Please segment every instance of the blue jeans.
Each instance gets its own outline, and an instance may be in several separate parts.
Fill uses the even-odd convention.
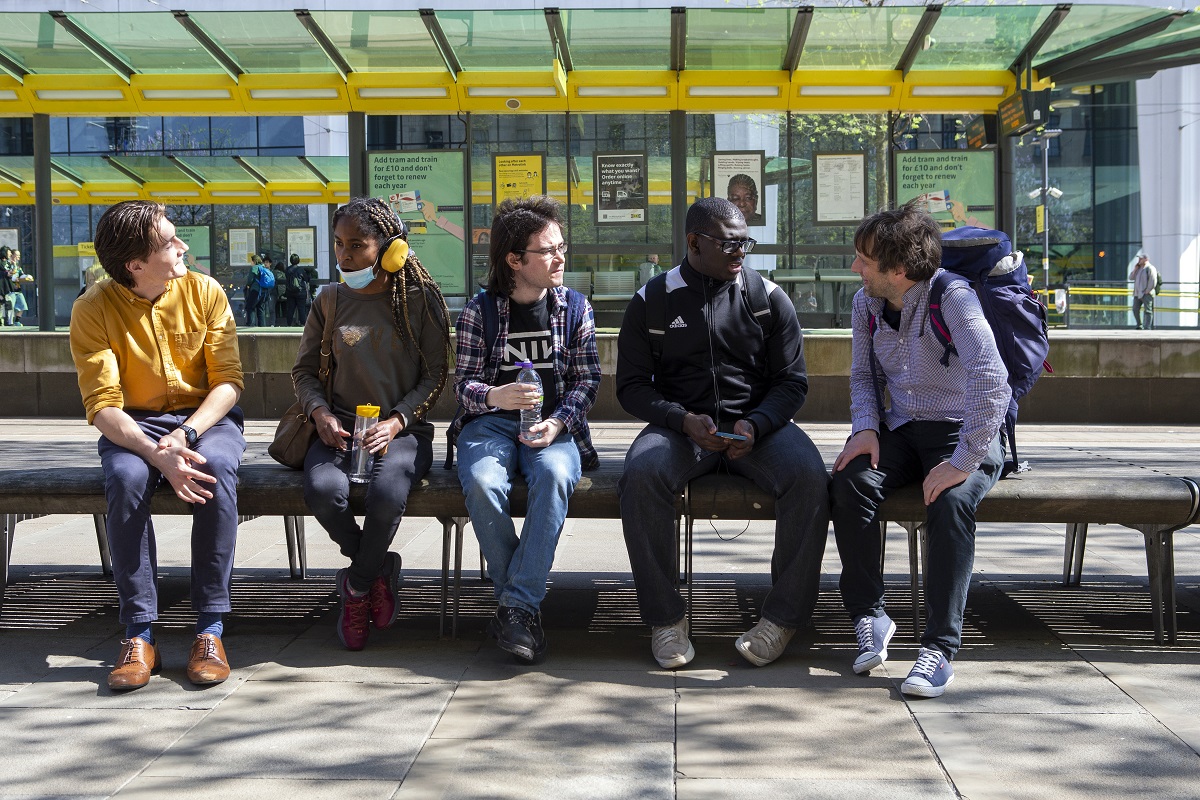
[[[521,608],[536,614],[545,595],[547,580],[568,508],[568,501],[581,476],[581,459],[572,435],[565,430],[546,448],[534,448],[518,442],[519,422],[489,413],[466,424],[458,438],[458,471],[471,521],[494,583],[496,598],[501,606]],[[528,485],[527,510],[519,539],[509,510],[512,480],[519,470]]]
[[[960,423],[944,421],[911,421],[892,430],[881,430],[878,469],[871,469],[866,455],[858,457],[834,475],[831,486],[832,512],[836,541],[843,567],[840,585],[843,602],[852,619],[865,615],[880,616],[884,613],[884,584],[880,565],[882,544],[877,517],[878,507],[893,489],[922,480],[934,466],[950,458],[959,442]],[[977,505],[999,479],[1003,462],[1003,451],[998,435],[992,442],[982,465],[961,484],[943,491],[927,509],[926,537],[928,558],[925,565],[927,621],[921,640],[922,646],[937,649],[952,659],[961,645],[962,623],[973,565]]]
[[[386,555],[402,519],[411,487],[428,472],[432,463],[431,430],[405,430],[389,443],[386,455],[374,458],[371,481],[367,485],[365,502],[366,514],[360,528],[350,505],[350,483],[349,478],[350,450],[337,451],[315,438],[306,456],[304,467],[304,495],[306,504],[344,556],[350,559],[349,580],[352,588],[365,592],[382,570]]]
[[[107,531],[122,624],[151,622],[158,618],[156,541],[150,511],[151,498],[163,479],[160,473],[139,456],[102,436],[97,445],[104,472],[108,512]],[[208,460],[192,466],[217,478],[217,484],[203,484],[214,496],[203,504],[192,504],[192,547],[191,604],[196,613],[222,613],[230,611],[230,587],[238,522],[237,505],[237,472],[245,447],[242,410],[236,405],[222,420],[201,435],[194,449]],[[155,442],[184,423],[194,409],[171,412],[128,412],[145,434]]]
[[[776,497],[775,545],[771,563],[772,588],[763,604],[762,617],[784,627],[799,628],[808,622],[817,601],[821,565],[829,527],[828,475],[818,449],[800,428],[791,423],[761,438],[748,455],[732,461],[723,454],[701,450],[685,435],[657,425],[646,426],[630,447],[618,485],[623,530],[636,587],[642,620],[650,626],[672,625],[684,618],[686,606],[675,585],[677,550],[675,535],[675,504],[688,480],[724,468],[732,474],[745,476]]]

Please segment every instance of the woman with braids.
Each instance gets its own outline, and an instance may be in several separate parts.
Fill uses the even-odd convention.
[[[367,642],[370,622],[377,629],[389,628],[397,617],[401,557],[389,548],[402,517],[411,487],[427,473],[432,463],[433,426],[424,418],[446,384],[449,354],[449,314],[438,286],[409,247],[403,225],[384,202],[371,198],[355,198],[335,212],[333,220],[334,252],[344,283],[325,286],[314,301],[304,329],[292,376],[297,396],[319,433],[305,457],[305,500],[314,515],[351,563],[336,575],[339,599],[338,636],[349,650],[361,650]],[[365,433],[364,446],[376,456],[366,498],[366,516],[360,528],[349,505],[349,442],[359,404],[378,405],[382,410],[380,422]],[[333,315],[332,366],[328,398],[319,376],[322,334],[331,308]]]

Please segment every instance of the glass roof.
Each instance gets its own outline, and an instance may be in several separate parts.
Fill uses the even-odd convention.
[[[113,156],[111,161],[119,164],[138,176],[145,181],[168,182],[181,182],[194,183],[190,177],[164,156]]]
[[[439,11],[437,17],[451,47],[465,70],[547,70],[553,64],[554,53],[544,13],[539,10],[522,10],[518,11]]]
[[[223,47],[247,73],[335,73],[336,69],[300,22],[294,13],[289,11],[254,11],[253,13],[231,12],[196,12],[188,14],[206,33]]]
[[[687,15],[686,67],[690,69],[752,70],[781,70],[796,11],[792,9],[760,8],[731,8],[727,9],[691,9]]]
[[[177,161],[187,166],[209,182],[244,182],[255,183],[254,179],[247,171],[231,158],[227,156],[188,156],[177,157]]]
[[[116,13],[100,14],[68,14],[69,19],[119,55],[137,71],[153,73],[185,72],[190,73],[221,73],[221,67],[172,16],[164,14],[132,13]]]
[[[989,6],[985,7],[951,6],[943,9],[930,37],[930,46],[918,52],[912,70],[939,70],[961,68],[985,70],[1007,70],[1053,9],[1051,6]]]
[[[444,71],[444,63],[417,11],[311,11],[313,18],[355,71],[369,72],[378,71],[431,70]]]
[[[47,14],[17,13],[0,13],[0,48],[31,73],[90,74],[112,74],[112,69],[97,58]]]
[[[53,156],[51,165],[60,167],[66,170],[88,182],[123,183],[133,184],[133,180],[101,158],[92,156]]]
[[[1163,16],[1169,12],[1160,9],[1141,7],[1089,5],[1074,5],[1070,12],[1038,53],[1035,64],[1047,62]]]
[[[307,160],[315,167],[331,182],[349,182],[349,160],[347,156],[308,156]]]
[[[924,11],[923,7],[822,8],[816,9],[799,65],[800,69],[867,69],[890,70],[896,67]]]
[[[319,182],[315,174],[295,157],[244,157],[243,161],[266,178],[270,182]]]
[[[1184,17],[1174,21],[1166,30],[1155,35],[1118,49],[1106,55],[1108,57],[1129,54],[1189,40],[1195,40],[1200,48],[1200,20],[1192,17]],[[1171,57],[1176,57],[1184,53],[1174,53]]]
[[[32,156],[0,156],[0,171],[12,176],[24,183],[34,183],[34,160]]]
[[[661,70],[670,68],[670,12],[666,9],[622,9],[618,10],[563,10],[562,17],[574,69],[621,70]]]

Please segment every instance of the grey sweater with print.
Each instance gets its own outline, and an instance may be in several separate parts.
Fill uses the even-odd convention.
[[[321,289],[305,324],[292,376],[298,398],[309,415],[321,406],[330,407],[347,430],[352,430],[358,404],[380,405],[382,419],[399,412],[407,429],[424,428],[432,437],[432,426],[422,419],[437,398],[434,393],[447,369],[445,331],[429,319],[426,310],[426,298],[419,289],[410,290],[408,298],[409,318],[427,369],[423,367],[420,356],[414,346],[402,339],[393,322],[388,293],[357,295],[343,285],[329,285]],[[327,293],[337,291],[332,348],[332,371],[331,402],[327,402],[319,376],[321,339],[330,298]]]

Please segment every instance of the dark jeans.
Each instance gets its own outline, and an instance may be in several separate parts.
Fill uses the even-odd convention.
[[[430,469],[432,462],[432,443],[430,437],[404,431],[389,443],[387,454],[374,459],[372,478],[367,485],[365,519],[360,527],[349,504],[350,486],[348,475],[350,450],[336,451],[317,439],[311,445],[305,460],[305,501],[315,517],[346,557],[350,559],[349,576],[351,586],[359,590],[366,590],[381,572],[385,558],[405,511],[410,490]]]
[[[879,616],[884,613],[884,584],[880,566],[882,544],[877,517],[878,507],[892,490],[922,480],[934,466],[950,458],[959,442],[960,423],[939,421],[911,421],[890,432],[886,427],[880,433],[879,469],[871,469],[866,454],[855,459],[840,472],[834,473],[831,488],[832,510],[836,541],[843,567],[840,584],[843,602],[853,620],[865,615]],[[976,524],[975,514],[978,504],[1000,477],[1004,455],[998,435],[992,442],[982,465],[961,484],[943,491],[927,509],[927,561],[925,565],[927,622],[921,641],[923,647],[936,648],[952,659],[960,647],[964,611],[973,565]]]
[[[685,616],[686,606],[675,585],[677,550],[675,538],[675,502],[688,480],[720,469],[749,478],[776,497],[775,545],[771,563],[772,587],[762,607],[762,617],[784,627],[797,628],[807,623],[815,606],[829,522],[828,474],[818,450],[807,435],[792,423],[760,439],[748,455],[733,461],[722,454],[701,450],[685,435],[653,424],[643,430],[630,447],[618,485],[623,530],[644,623],[653,626],[674,625]]]
[[[269,299],[256,293],[246,294],[245,311],[248,327],[263,327],[267,326],[268,311],[267,307]]]
[[[163,476],[139,456],[102,436],[97,445],[104,472],[108,511],[107,532],[116,586],[120,602],[120,622],[124,624],[151,622],[158,618],[156,541],[150,513],[150,501]],[[217,477],[217,484],[204,484],[214,495],[205,504],[192,504],[191,550],[192,554],[191,605],[198,614],[230,611],[230,586],[238,522],[236,493],[238,468],[245,449],[242,411],[236,405],[226,416],[202,435],[194,449],[208,460],[194,468]],[[155,442],[184,423],[194,409],[174,412],[129,412],[144,433]]]
[[[1155,296],[1152,294],[1147,294],[1142,297],[1133,299],[1133,313],[1135,320],[1137,329],[1145,329],[1150,330],[1154,329],[1154,314]]]
[[[306,319],[304,315],[306,309],[306,298],[302,297],[287,297],[285,303],[285,316],[286,324],[290,326],[304,326]]]

